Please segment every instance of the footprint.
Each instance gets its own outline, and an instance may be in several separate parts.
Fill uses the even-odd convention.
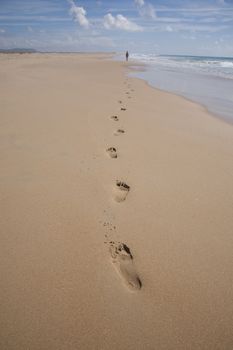
[[[128,95],[131,93],[129,92],[124,93]]]
[[[117,129],[114,133],[115,136],[120,136],[118,135],[122,134],[126,132],[122,129]]]
[[[122,243],[115,244],[117,243],[113,242],[110,242],[110,252],[112,259],[112,261],[118,273],[124,282],[127,287],[132,291],[136,291],[141,289],[142,285],[141,281],[137,273],[136,272],[133,262],[133,257],[129,248],[126,244]]]
[[[126,108],[123,108],[122,106],[121,111],[126,111]]]
[[[122,104],[122,101],[120,100],[117,102],[120,104]]]
[[[115,115],[113,116],[110,117],[110,118],[115,121],[119,121],[119,118]]]
[[[111,158],[117,158],[117,153],[116,148],[112,147],[109,147],[106,151],[109,155]]]
[[[125,200],[130,190],[130,186],[125,183],[126,182],[118,181],[117,179],[116,183],[115,196],[115,200],[118,202],[126,201]]]

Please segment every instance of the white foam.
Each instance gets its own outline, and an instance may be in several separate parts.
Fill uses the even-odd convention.
[[[161,56],[154,54],[131,54],[131,58],[145,63],[155,65],[159,67],[174,71],[193,72],[218,77],[222,77],[228,79],[233,79],[233,59],[227,58],[220,58],[200,57],[178,56]]]
[[[233,59],[225,58],[196,57],[174,56],[170,56],[144,55],[137,54],[130,57],[137,60],[147,63],[147,69],[143,72],[135,73],[135,75],[148,81],[151,85],[163,90],[177,93],[191,99],[204,105],[212,112],[220,116],[233,123],[233,102],[232,98],[233,84]]]
[[[222,67],[227,68],[233,68],[233,62],[222,62],[220,63]]]

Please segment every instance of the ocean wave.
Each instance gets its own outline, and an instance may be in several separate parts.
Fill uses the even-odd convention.
[[[210,75],[229,79],[233,79],[233,58],[213,57],[189,56],[162,56],[154,54],[139,54],[135,53],[130,55],[133,60],[138,60],[147,64],[154,64],[159,68],[175,70],[180,71],[197,73]]]
[[[220,63],[222,67],[227,68],[233,68],[233,62],[229,62],[225,61],[227,62],[222,62]]]

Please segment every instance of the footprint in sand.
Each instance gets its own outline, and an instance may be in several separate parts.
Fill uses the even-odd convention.
[[[115,200],[118,202],[126,201],[125,200],[130,190],[130,186],[128,185],[124,182],[120,181],[117,180],[116,182],[115,195]]]
[[[116,148],[112,147],[109,147],[106,151],[111,158],[117,158],[117,153]]]
[[[126,132],[122,129],[117,129],[114,133],[115,136],[118,136]]]
[[[126,244],[122,243],[116,243],[111,241],[110,244],[110,252],[112,259],[112,261],[119,275],[122,279],[126,286],[132,291],[136,291],[141,289],[142,285],[142,284],[138,275],[136,272],[133,262],[133,257],[129,248]]]
[[[118,100],[118,103],[121,104],[122,104],[122,100]]]
[[[126,108],[122,107],[121,110],[122,111],[126,111]]]
[[[119,121],[119,118],[115,115],[113,116],[110,117],[110,118],[115,121]]]

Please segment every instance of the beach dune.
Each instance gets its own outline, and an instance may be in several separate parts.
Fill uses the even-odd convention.
[[[128,63],[114,62],[108,54],[1,54],[0,59],[0,168],[0,269],[1,277],[0,300],[0,350],[85,349],[107,350],[111,349],[208,350],[231,350],[233,346],[233,221],[232,217],[233,209],[233,126],[212,116],[202,107],[183,98],[151,88],[144,81],[127,77],[130,69]]]

